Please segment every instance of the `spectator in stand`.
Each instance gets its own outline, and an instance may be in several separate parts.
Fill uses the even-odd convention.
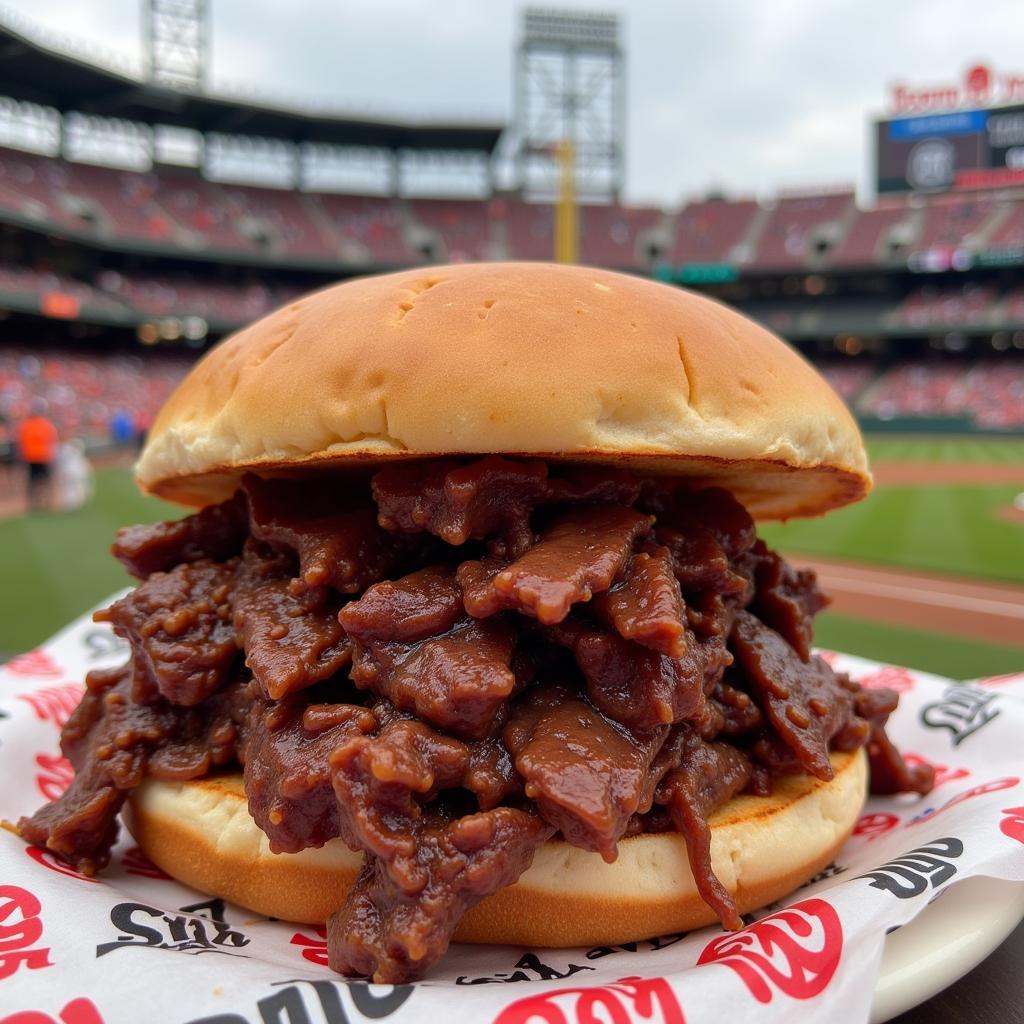
[[[27,495],[30,510],[35,511],[51,508],[53,501],[53,468],[58,452],[59,438],[57,428],[47,417],[47,403],[40,398],[31,403],[29,417],[20,424],[16,436],[19,457],[27,468]]]
[[[94,494],[94,476],[92,468],[85,454],[85,443],[79,439],[71,439],[60,444],[56,464],[56,503],[58,508],[63,511],[75,510],[85,505]]]
[[[136,411],[134,419],[135,441],[137,449],[140,453],[146,442],[154,417],[150,409],[146,408],[141,408]]]
[[[136,431],[134,419],[131,413],[126,408],[118,408],[111,417],[110,422],[111,441],[119,449],[124,450],[134,446],[136,438]]]
[[[16,489],[17,465],[17,457],[13,435],[7,417],[0,412],[0,501],[7,500],[13,497]]]

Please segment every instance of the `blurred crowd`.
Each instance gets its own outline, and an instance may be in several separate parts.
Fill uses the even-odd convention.
[[[26,509],[37,511],[77,508],[86,502],[92,493],[91,459],[127,465],[141,447],[158,408],[187,370],[188,360],[180,357],[74,353],[65,351],[34,352],[28,349],[0,349],[0,514],[7,515]]]
[[[906,418],[967,419],[975,427],[987,430],[1018,430],[1024,427],[1024,362],[1001,360],[966,361],[962,360],[904,361],[881,372],[868,363],[841,363],[825,364],[818,367],[837,392],[858,414],[887,421]]]

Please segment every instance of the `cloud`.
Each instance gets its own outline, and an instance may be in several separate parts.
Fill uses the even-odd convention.
[[[720,0],[716,3],[645,0],[585,3],[574,0],[567,6],[620,9],[627,57],[627,195],[668,205],[717,185],[739,193],[767,194],[780,187],[855,181],[865,184],[870,116],[883,108],[887,86],[896,79],[927,84],[955,79],[972,62],[982,58],[1000,69],[1024,71],[1024,24],[1016,0],[966,5],[958,0],[772,0]],[[373,5],[347,0],[213,0],[213,82],[260,95],[377,116],[508,121],[512,115],[513,69],[521,6],[517,0],[378,0]],[[8,0],[9,6],[38,23],[102,46],[139,53],[138,0]]]

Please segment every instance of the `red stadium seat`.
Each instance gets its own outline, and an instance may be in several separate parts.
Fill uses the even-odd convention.
[[[744,240],[761,208],[754,200],[730,201],[714,199],[687,204],[677,218],[675,242],[670,252],[669,262],[675,265],[710,263],[744,263],[744,255],[737,251],[740,244]]]

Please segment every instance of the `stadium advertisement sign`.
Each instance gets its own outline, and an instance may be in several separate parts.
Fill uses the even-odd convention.
[[[960,82],[950,82],[926,86],[909,86],[903,83],[895,83],[890,86],[890,108],[893,115],[921,114],[967,107],[985,107],[997,103],[1009,103],[1024,100],[1024,75],[1017,73],[997,73],[985,64],[978,64],[967,69]]]
[[[727,263],[691,263],[675,267],[668,265],[660,265],[655,268],[654,276],[658,280],[668,283],[695,284],[728,283],[736,281],[739,277],[737,267]]]
[[[1024,104],[988,109],[973,109],[884,120],[876,123],[876,183],[878,193],[913,191],[940,191],[1024,184]]]

